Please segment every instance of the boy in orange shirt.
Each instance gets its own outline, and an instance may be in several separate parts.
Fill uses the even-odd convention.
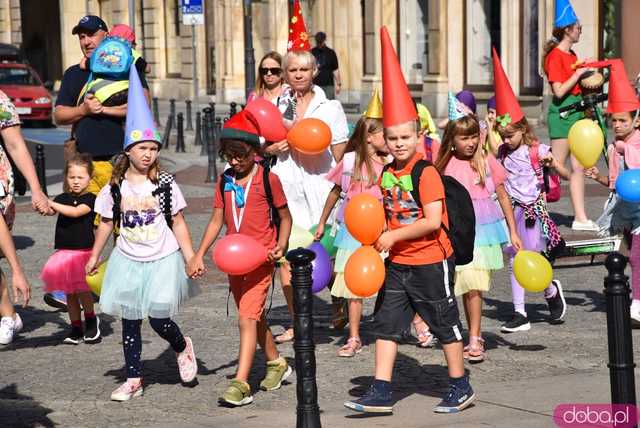
[[[411,169],[422,156],[416,151],[419,126],[416,112],[389,37],[384,26],[381,31],[382,47],[385,140],[394,161],[389,165],[381,179],[388,230],[381,235],[375,244],[377,251],[389,251],[382,302],[377,313],[374,333],[376,337],[376,355],[375,378],[367,393],[362,398],[343,403],[348,409],[369,413],[391,413],[393,408],[391,381],[398,345],[404,331],[408,329],[416,312],[425,320],[442,345],[447,363],[450,381],[449,391],[434,411],[438,413],[452,413],[460,411],[470,405],[475,397],[464,370],[462,338],[458,307],[453,291],[455,268],[451,243],[441,225],[448,226],[444,186],[439,174],[433,166],[425,167],[420,177],[418,189],[422,206],[418,206],[412,195]]]

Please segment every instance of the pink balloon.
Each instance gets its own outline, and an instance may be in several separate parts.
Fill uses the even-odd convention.
[[[237,233],[228,235],[219,240],[213,251],[213,261],[220,270],[230,275],[244,275],[254,270],[267,261],[268,253],[265,247],[255,239],[246,235]]]
[[[255,120],[258,126],[260,133],[267,141],[274,142],[278,142],[286,139],[287,131],[283,123],[283,118],[281,113],[275,105],[263,98],[258,98],[246,105],[245,110],[248,111]]]

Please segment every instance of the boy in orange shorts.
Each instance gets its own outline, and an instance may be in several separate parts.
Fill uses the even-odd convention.
[[[279,354],[264,314],[265,303],[275,267],[274,263],[285,254],[290,233],[292,221],[280,180],[255,160],[261,153],[258,128],[252,116],[243,110],[228,121],[222,131],[220,153],[230,166],[219,178],[215,196],[213,213],[196,254],[188,263],[189,276],[200,276],[204,271],[203,258],[216,239],[223,225],[226,224],[228,234],[240,233],[252,237],[268,249],[270,255],[263,265],[244,275],[229,275],[230,288],[238,309],[240,337],[237,375],[219,400],[222,405],[240,406],[253,402],[250,386],[247,382],[252,365],[257,342],[264,351],[267,361],[266,377],[260,384],[260,388],[267,391],[279,389],[281,384],[293,371]],[[278,228],[272,218],[272,210],[276,210],[281,223]]]

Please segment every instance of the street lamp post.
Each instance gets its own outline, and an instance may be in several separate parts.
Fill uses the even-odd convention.
[[[252,20],[252,0],[244,0],[243,4],[244,20],[244,28],[245,64],[245,95],[248,99],[250,92],[254,89],[255,79],[255,63],[253,43]]]

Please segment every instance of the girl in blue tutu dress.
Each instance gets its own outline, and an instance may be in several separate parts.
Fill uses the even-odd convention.
[[[67,161],[64,171],[64,192],[49,202],[49,215],[58,214],[55,232],[55,252],[44,265],[40,278],[44,283],[45,292],[63,291],[66,295],[68,311],[72,329],[63,342],[69,344],[78,345],[83,338],[86,343],[95,343],[100,339],[99,319],[95,316],[93,297],[86,281],[85,266],[91,255],[91,249],[94,243],[94,232],[93,228],[95,195],[87,192],[93,170],[91,159],[88,155],[79,154]],[[84,332],[81,317],[81,305],[85,318],[85,327]]]
[[[503,186],[507,175],[504,169],[492,155],[485,156],[480,141],[480,126],[476,116],[469,112],[450,94],[449,99],[449,121],[445,130],[442,143],[435,165],[442,174],[453,177],[467,189],[472,200],[476,219],[476,230],[472,263],[462,266],[456,266],[455,295],[462,295],[469,331],[469,344],[465,347],[464,356],[471,362],[483,362],[485,357],[484,342],[481,336],[482,293],[490,290],[492,272],[504,268],[502,246],[511,242],[516,251],[521,248],[521,242],[516,229],[511,201]]]
[[[158,154],[162,142],[156,129],[135,68],[131,67],[124,152],[117,157],[110,182],[97,196],[95,210],[101,217],[91,255],[86,267],[88,274],[96,271],[100,255],[116,223],[119,227],[119,234],[109,259],[102,286],[100,302],[102,312],[121,317],[123,347],[127,381],[110,395],[113,401],[125,401],[143,394],[141,355],[142,348],[141,325],[143,318],[148,318],[151,326],[176,352],[180,378],[185,383],[190,383],[196,378],[197,364],[191,339],[184,336],[173,320],[181,305],[190,295],[184,260],[194,255],[190,234],[182,213],[186,205],[183,195],[171,176],[159,170]]]

